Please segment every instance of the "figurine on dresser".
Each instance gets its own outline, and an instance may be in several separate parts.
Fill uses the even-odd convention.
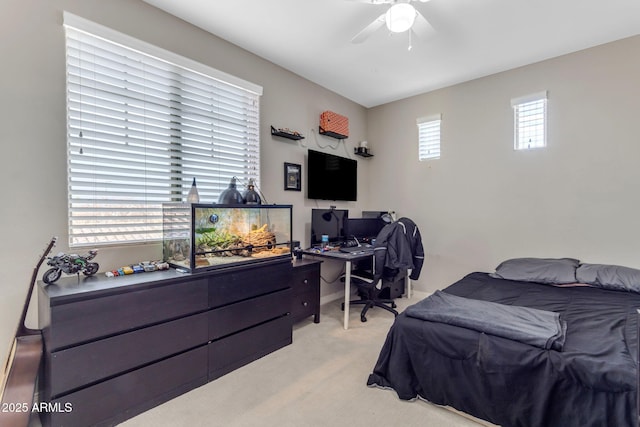
[[[61,252],[54,256],[47,258],[47,265],[52,267],[45,272],[43,276],[43,281],[48,284],[51,284],[58,280],[63,272],[67,274],[79,274],[81,272],[88,277],[98,272],[99,268],[99,264],[95,262],[91,262],[99,252],[95,249],[89,251],[87,255],[67,254]]]

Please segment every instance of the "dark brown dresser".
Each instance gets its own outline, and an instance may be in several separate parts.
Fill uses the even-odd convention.
[[[294,323],[301,321],[312,315],[314,323],[320,323],[320,267],[321,261],[303,258],[293,262],[293,271],[291,284],[292,298],[291,315]]]
[[[91,277],[66,277],[51,285],[40,283],[38,288],[39,323],[44,332],[45,358],[41,380],[40,400],[48,402],[53,410],[40,414],[44,426],[105,426],[114,425],[255,360],[292,342],[292,264],[290,259],[279,259],[218,270],[186,274],[171,270],[109,278],[98,275]]]

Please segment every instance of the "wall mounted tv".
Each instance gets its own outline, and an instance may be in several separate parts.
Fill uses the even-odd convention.
[[[308,150],[307,175],[307,197],[311,199],[333,200],[346,201],[357,201],[357,161],[351,159],[313,150]]]

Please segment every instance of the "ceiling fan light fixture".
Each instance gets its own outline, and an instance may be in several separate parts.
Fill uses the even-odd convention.
[[[385,18],[386,25],[390,32],[401,33],[410,29],[413,25],[417,14],[415,9],[410,3],[397,3],[390,7],[386,13]]]

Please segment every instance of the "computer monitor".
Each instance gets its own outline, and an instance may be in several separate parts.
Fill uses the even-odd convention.
[[[322,236],[326,234],[328,242],[333,243],[343,243],[346,239],[346,222],[348,218],[348,210],[338,209],[312,209],[311,220],[311,246],[323,245]]]
[[[365,218],[381,218],[384,214],[388,214],[388,211],[362,211],[362,217]]]
[[[386,223],[379,217],[377,218],[349,218],[347,221],[346,234],[347,232],[347,238],[351,239],[355,238],[359,240],[367,241],[375,238]]]

